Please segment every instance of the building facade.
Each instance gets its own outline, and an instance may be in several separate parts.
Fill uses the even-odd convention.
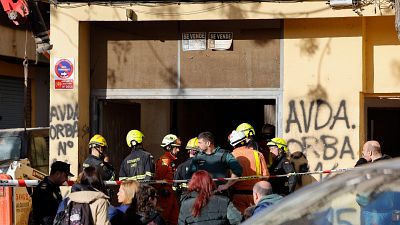
[[[132,129],[141,129],[145,135],[144,146],[157,157],[163,153],[160,144],[163,136],[172,132],[187,140],[205,130],[214,132],[220,145],[227,145],[226,137],[240,123],[249,121],[255,128],[258,136],[264,123],[276,126],[276,135],[287,139],[290,151],[304,151],[308,157],[311,170],[316,170],[353,167],[360,154],[362,143],[368,139],[379,139],[388,155],[399,155],[394,146],[394,124],[400,123],[396,117],[399,108],[400,68],[399,42],[394,27],[394,11],[385,7],[377,8],[373,4],[363,5],[359,8],[333,9],[323,1],[286,2],[242,2],[166,3],[120,3],[103,5],[76,3],[67,4],[60,2],[58,6],[51,6],[51,39],[54,47],[51,53],[50,76],[50,159],[66,160],[72,164],[75,174],[88,153],[87,144],[91,135],[98,133],[104,135],[109,143],[112,162],[118,168],[119,164],[129,151],[125,143],[125,134]],[[60,77],[63,62],[67,62],[68,79]]]

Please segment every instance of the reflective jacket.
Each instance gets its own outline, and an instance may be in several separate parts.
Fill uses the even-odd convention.
[[[154,161],[153,157],[150,153],[145,151],[141,146],[137,146],[137,148],[132,149],[131,153],[124,159],[121,165],[119,176],[119,180],[131,179],[140,180],[152,180],[154,176]]]
[[[107,162],[105,162],[100,158],[93,155],[89,155],[85,160],[83,164],[83,168],[86,168],[90,166],[95,167],[99,170],[101,171],[102,176],[103,180],[114,180],[115,178],[115,170],[112,165]]]
[[[186,175],[188,172],[190,165],[191,162],[193,158],[188,158],[185,162],[181,163],[177,168],[174,174],[174,180],[182,180],[186,179]],[[185,192],[187,188],[187,183],[174,183],[174,187],[173,187],[177,194],[178,200],[184,191]]]
[[[233,150],[232,154],[238,161],[241,166],[242,166],[243,170],[242,176],[269,176],[269,174],[264,157],[261,152],[252,149],[245,146],[241,146]],[[261,180],[259,179],[255,179],[251,180],[241,181],[236,182],[233,186],[235,191],[239,192],[243,190],[250,191],[250,194],[252,194],[253,187],[255,183]]]

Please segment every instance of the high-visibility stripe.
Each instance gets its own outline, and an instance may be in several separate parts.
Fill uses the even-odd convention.
[[[260,160],[259,158],[258,151],[253,150],[254,160],[255,158],[256,174],[258,176],[262,175],[261,174]]]

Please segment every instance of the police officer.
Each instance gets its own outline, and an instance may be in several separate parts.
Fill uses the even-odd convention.
[[[272,158],[273,162],[269,168],[270,175],[282,175],[295,172],[293,166],[287,158],[288,149],[286,141],[283,138],[275,137],[268,142],[267,145],[269,148]],[[297,182],[297,176],[292,176],[288,177],[286,176],[284,177],[276,177],[269,179],[270,184],[271,182],[273,192],[277,194],[283,195],[287,195],[295,190],[295,186]]]
[[[32,221],[34,225],[52,225],[57,212],[57,208],[62,200],[62,198],[59,186],[61,186],[64,182],[68,180],[68,176],[75,176],[70,173],[70,164],[64,163],[66,162],[56,161],[51,166],[50,175],[45,177],[38,185],[34,190],[32,197],[33,214]]]
[[[127,133],[126,139],[127,145],[132,149],[130,154],[122,161],[120,170],[119,175],[119,180],[133,179],[136,180],[152,180],[154,176],[154,161],[153,157],[149,152],[145,151],[142,144],[144,136],[142,132],[138,130],[132,130]]]
[[[177,168],[174,174],[174,180],[182,180],[186,179],[186,175],[193,157],[197,154],[199,150],[198,143],[198,138],[196,137],[191,139],[190,139],[187,144],[185,149],[188,151],[189,157],[186,161],[180,164]],[[174,187],[176,192],[177,198],[178,199],[180,199],[180,197],[187,189],[187,183],[174,183]]]
[[[187,175],[187,179],[190,179],[193,173],[199,170],[205,170],[211,174],[213,178],[223,178],[228,177],[234,178],[242,176],[242,167],[233,155],[228,151],[216,146],[215,147],[214,136],[211,132],[203,132],[198,135],[198,141],[200,152],[193,158],[188,171]],[[226,191],[230,186],[236,182],[235,180],[231,180],[227,182],[223,181],[217,181],[216,183],[218,187],[218,192],[225,192],[222,194],[228,194]],[[230,174],[228,173],[233,172]]]
[[[89,144],[89,155],[85,160],[83,163],[83,167],[85,168],[90,167],[90,166],[95,167],[100,171],[101,171],[102,179],[105,180],[114,180],[115,178],[115,170],[112,165],[108,162],[109,158],[107,154],[107,143],[104,137],[98,134],[96,134],[90,139]]]
[[[177,159],[177,155],[180,149],[181,143],[180,139],[176,135],[172,134],[169,134],[164,137],[162,141],[161,146],[164,150],[164,154],[157,160],[155,174],[155,180],[172,180],[176,167],[175,160]],[[177,224],[179,211],[179,208],[176,196],[172,188],[172,184],[165,184],[161,185],[156,185],[156,187],[159,191],[159,198],[157,202],[158,206],[163,209],[162,215],[167,224]]]

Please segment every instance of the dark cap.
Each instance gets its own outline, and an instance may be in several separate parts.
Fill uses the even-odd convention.
[[[66,172],[68,176],[74,176],[70,171],[70,164],[60,161],[55,161],[51,166],[51,171],[53,172],[57,171]]]

